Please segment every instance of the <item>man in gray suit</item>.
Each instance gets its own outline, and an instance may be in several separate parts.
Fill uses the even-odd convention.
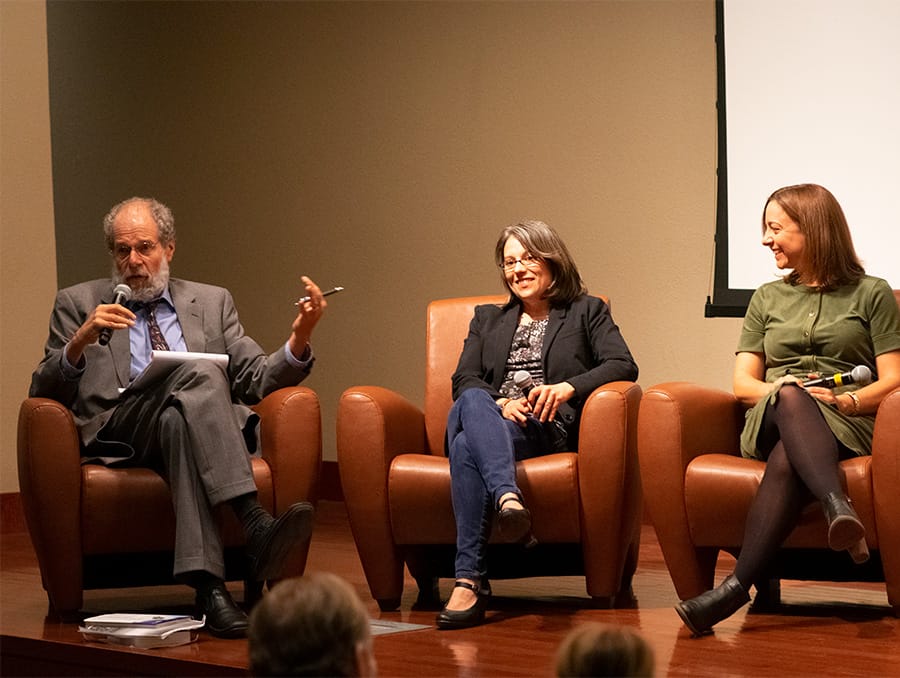
[[[276,389],[297,384],[309,374],[314,361],[309,341],[327,304],[317,284],[303,276],[307,298],[301,303],[286,343],[269,356],[243,331],[230,293],[223,288],[168,278],[176,240],[172,212],[154,199],[132,198],[114,206],[104,220],[105,239],[113,260],[113,277],[75,285],[57,292],[44,358],[33,374],[30,395],[57,399],[73,411],[87,461],[154,468],[169,481],[176,516],[175,577],[196,589],[199,612],[206,614],[208,630],[221,637],[246,636],[247,616],[234,602],[224,584],[223,546],[212,508],[225,502],[232,507],[244,527],[251,570],[258,580],[277,579],[294,543],[310,537],[314,509],[307,502],[296,504],[276,519],[260,506],[247,452],[256,451],[258,418],[248,407]],[[152,349],[224,354],[229,357],[226,369],[210,360],[189,360],[147,385],[128,387],[149,363]],[[114,288],[119,284],[131,288],[131,300],[115,304]]]

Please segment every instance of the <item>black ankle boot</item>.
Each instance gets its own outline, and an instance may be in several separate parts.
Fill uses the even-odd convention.
[[[686,625],[695,636],[701,636],[712,632],[712,626],[733,614],[750,600],[749,595],[734,575],[730,575],[716,588],[691,599],[681,602],[676,606],[676,610]]]
[[[822,501],[823,510],[828,526],[828,544],[831,549],[837,551],[849,549],[865,537],[865,529],[853,507],[849,497],[841,492],[833,492],[825,496]]]

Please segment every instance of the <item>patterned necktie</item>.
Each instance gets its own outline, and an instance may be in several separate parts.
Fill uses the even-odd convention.
[[[148,326],[152,350],[168,351],[170,349],[161,330],[156,319],[155,312],[157,305],[162,301],[158,299],[147,303],[145,307],[147,312]]]

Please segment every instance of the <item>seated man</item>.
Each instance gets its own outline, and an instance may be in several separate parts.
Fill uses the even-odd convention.
[[[212,508],[225,502],[235,511],[246,533],[250,571],[259,580],[277,578],[294,544],[310,537],[314,509],[307,502],[296,504],[276,519],[259,505],[248,453],[256,452],[258,416],[248,408],[274,390],[299,383],[308,375],[314,361],[309,340],[327,305],[319,289],[309,278],[302,278],[308,298],[301,303],[287,342],[269,356],[243,331],[230,293],[223,288],[168,278],[176,240],[172,212],[154,199],[132,198],[114,206],[104,220],[105,239],[113,260],[113,277],[75,285],[57,292],[44,358],[33,375],[30,395],[56,399],[72,410],[84,450],[83,461],[152,468],[161,474],[170,486],[176,519],[174,576],[196,589],[198,607],[214,636],[244,637],[248,624],[247,615],[236,605],[225,586],[223,544]],[[227,354],[227,370],[209,360],[189,360],[147,387],[126,388],[150,362],[152,349]]]
[[[301,577],[284,580],[275,585],[254,609],[250,617],[249,644],[250,674],[256,676],[338,676],[367,678],[377,675],[368,615],[362,602],[348,582],[331,573],[315,573]]]

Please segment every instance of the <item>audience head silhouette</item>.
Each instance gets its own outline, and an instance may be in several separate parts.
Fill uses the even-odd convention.
[[[654,674],[655,662],[652,648],[642,636],[630,627],[595,623],[588,623],[573,629],[562,642],[557,654],[556,672],[559,678],[578,677],[600,677],[651,678]]]
[[[274,586],[254,609],[251,615],[248,635],[249,645],[250,671],[255,676],[375,676],[377,672],[372,647],[368,614],[354,589],[344,579],[329,573],[313,573],[302,577],[283,580]]]

